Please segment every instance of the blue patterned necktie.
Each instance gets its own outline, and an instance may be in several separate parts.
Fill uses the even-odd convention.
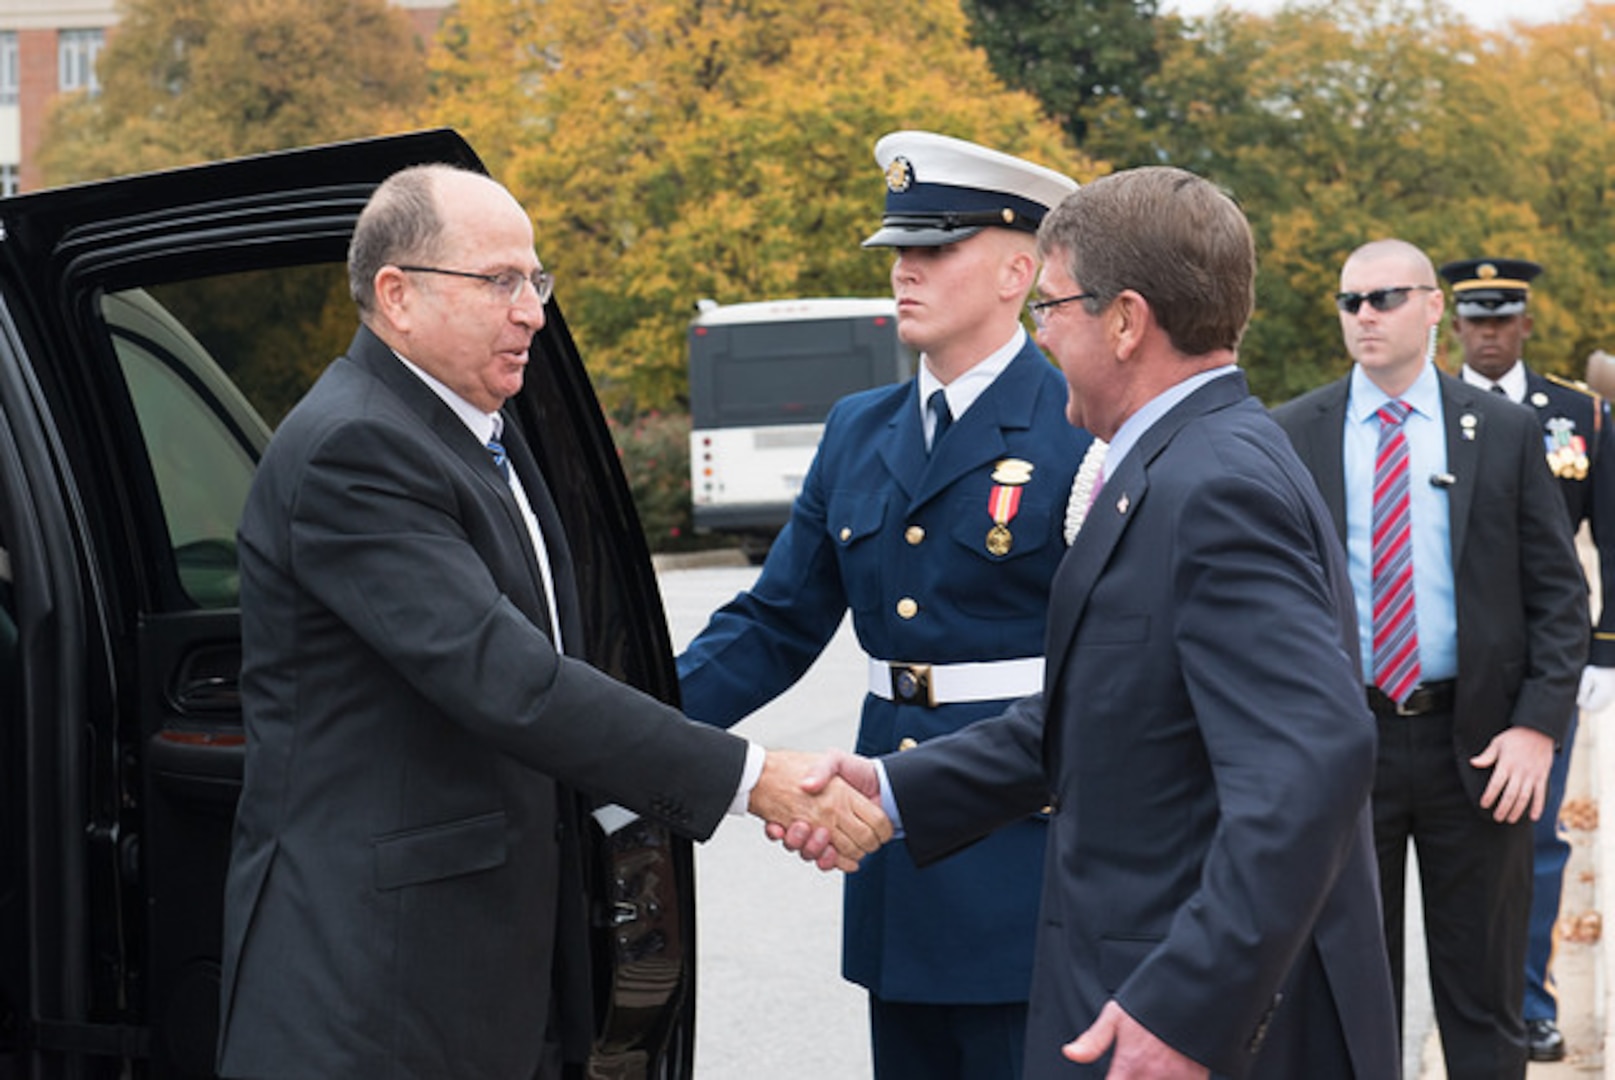
[[[507,454],[502,444],[496,439],[490,439],[487,445],[487,449],[492,457],[494,463],[503,478],[508,484],[510,480],[510,472]]]

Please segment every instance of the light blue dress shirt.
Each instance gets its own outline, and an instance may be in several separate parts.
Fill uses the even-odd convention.
[[[1445,433],[1439,383],[1434,365],[1429,363],[1401,399],[1413,409],[1404,423],[1409,451],[1410,507],[1416,615],[1423,683],[1449,679],[1457,674],[1456,610],[1450,522],[1450,486],[1437,482],[1448,476]],[[1360,367],[1353,366],[1343,434],[1348,566],[1356,601],[1365,684],[1372,683],[1372,621],[1371,534],[1373,478],[1380,426],[1376,412],[1392,399],[1370,381]]]

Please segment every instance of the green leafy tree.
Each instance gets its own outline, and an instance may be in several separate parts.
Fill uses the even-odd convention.
[[[993,69],[1007,85],[1032,93],[1080,146],[1087,141],[1090,115],[1101,101],[1127,106],[1140,100],[1146,80],[1159,69],[1157,34],[1158,4],[1153,0],[962,0],[970,22],[972,41],[986,50]],[[1176,33],[1180,23],[1168,15],[1165,33]]]
[[[877,222],[885,187],[871,155],[874,140],[888,131],[914,126],[982,142],[1085,178],[1097,172],[1026,94],[1005,89],[968,41],[964,15],[953,0],[804,4],[783,0],[462,0],[433,56],[434,119],[461,128],[534,215],[541,257],[559,273],[559,294],[603,398],[624,419],[651,408],[679,409],[686,396],[684,335],[698,297],[728,302],[809,295],[881,295],[888,291],[889,256],[859,247]]]

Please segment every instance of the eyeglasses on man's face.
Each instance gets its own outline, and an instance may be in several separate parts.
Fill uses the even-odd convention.
[[[1081,292],[1064,297],[1030,302],[1026,306],[1034,325],[1039,330],[1046,328],[1049,312],[1053,309],[1065,304],[1077,301],[1095,298],[1095,294],[1088,292]]]
[[[529,274],[513,269],[487,274],[435,267],[398,264],[397,269],[407,272],[426,273],[480,280],[490,285],[513,306],[520,302],[523,289],[530,284],[533,288],[541,305],[547,303],[553,294],[554,278],[552,273],[542,268],[536,269]]]
[[[1434,286],[1426,285],[1408,285],[1376,289],[1365,292],[1340,292],[1335,295],[1335,300],[1339,310],[1347,314],[1356,315],[1365,301],[1376,312],[1385,313],[1401,307],[1407,300],[1411,291],[1434,291]]]

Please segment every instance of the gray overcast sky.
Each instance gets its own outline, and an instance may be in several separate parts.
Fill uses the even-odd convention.
[[[1530,3],[1522,3],[1518,0],[1462,0],[1451,5],[1465,16],[1472,25],[1489,30],[1503,29],[1510,21],[1541,23],[1566,19],[1581,8],[1581,0],[1534,0]],[[1184,16],[1199,16],[1207,14],[1220,4],[1239,9],[1268,14],[1281,6],[1282,0],[1161,0],[1161,10],[1173,9]]]

